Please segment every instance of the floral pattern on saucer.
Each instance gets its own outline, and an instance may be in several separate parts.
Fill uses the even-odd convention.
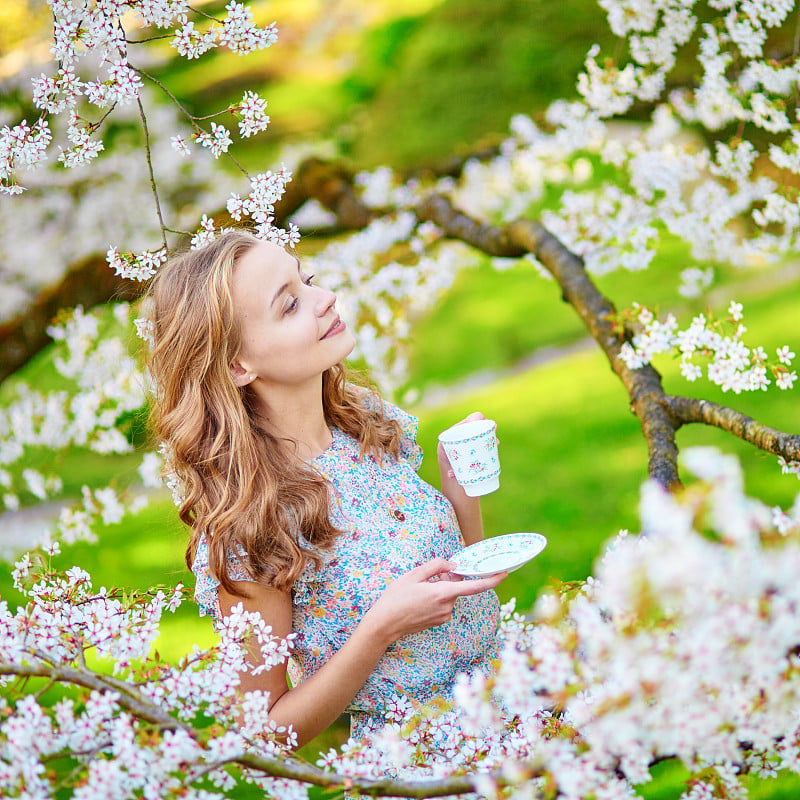
[[[486,577],[504,571],[513,571],[534,558],[543,550],[547,543],[546,538],[539,533],[515,533],[484,540],[468,547],[453,555],[449,560],[457,566],[451,572],[466,577]]]

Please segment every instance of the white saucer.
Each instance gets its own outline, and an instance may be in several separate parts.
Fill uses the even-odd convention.
[[[466,577],[487,577],[503,571],[513,571],[534,558],[543,550],[547,543],[546,537],[537,533],[514,533],[487,539],[467,547],[453,555],[449,560],[456,565],[450,572]]]

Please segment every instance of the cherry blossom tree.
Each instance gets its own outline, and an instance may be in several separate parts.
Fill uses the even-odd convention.
[[[134,592],[96,587],[84,570],[51,567],[62,543],[90,536],[97,521],[114,522],[138,503],[107,489],[85,490],[80,506],[65,510],[51,534],[14,566],[14,581],[27,601],[15,609],[0,601],[0,676],[9,694],[0,700],[0,789],[8,797],[225,797],[248,781],[274,796],[304,796],[311,785],[412,798],[453,795],[629,798],[659,759],[679,758],[691,773],[686,798],[742,797],[744,775],[800,772],[798,574],[800,566],[800,502],[784,512],[747,497],[735,459],[699,448],[679,455],[675,432],[689,423],[715,425],[777,457],[783,470],[800,474],[800,436],[771,429],[731,407],[666,392],[651,358],[673,351],[687,380],[706,379],[730,392],[792,389],[797,379],[788,345],[773,354],[745,339],[742,304],[732,301],[723,319],[697,315],[686,328],[641,306],[619,310],[598,290],[593,277],[616,269],[645,270],[665,233],[688,242],[694,256],[741,264],[797,253],[800,224],[794,176],[800,172],[798,9],[782,0],[599,0],[621,45],[613,58],[589,48],[577,100],[554,102],[539,123],[518,116],[501,146],[440,173],[406,179],[386,168],[351,176],[334,165],[308,161],[297,169],[303,189],[295,193],[289,167],[218,183],[199,156],[230,157],[234,134],[244,139],[267,128],[266,102],[252,91],[210,118],[196,118],[147,67],[147,49],[163,41],[190,60],[218,47],[244,55],[275,43],[276,26],[258,26],[247,6],[231,0],[220,19],[181,0],[52,0],[53,64],[30,83],[33,116],[8,122],[0,132],[0,187],[11,209],[55,160],[59,170],[104,169],[105,132],[116,119],[138,120],[143,157],[138,186],[149,192],[154,222],[134,249],[107,247],[107,265],[125,279],[147,280],[183,236],[200,246],[233,219],[290,248],[304,220],[356,230],[307,259],[339,295],[342,312],[357,323],[358,352],[386,392],[402,383],[412,316],[430,307],[476,250],[498,259],[522,259],[558,284],[624,386],[648,447],[650,480],[642,488],[640,537],[623,532],[608,543],[589,581],[539,598],[532,623],[507,606],[502,629],[503,652],[494,675],[460,680],[453,702],[415,709],[398,697],[390,725],[310,766],[292,756],[293,733],[270,724],[264,694],[238,692],[246,647],[258,644],[269,667],[287,657],[292,642],[277,640],[261,619],[239,608],[225,623],[218,646],[165,664],[152,649],[160,619],[181,604],[181,587]],[[22,487],[43,499],[59,489],[57,478],[31,469],[14,472],[31,446],[85,445],[100,453],[130,449],[118,421],[145,402],[146,380],[123,341],[132,324],[146,342],[150,323],[136,303],[122,303],[109,315],[79,308],[61,316],[49,331],[63,349],[55,365],[77,388],[48,394],[24,386],[0,414],[0,480],[5,508],[15,508]],[[580,189],[564,166],[580,159],[613,168],[615,180]],[[168,186],[181,175],[203,192],[203,208],[183,208]],[[680,53],[696,52],[699,78],[691,86],[671,79]],[[53,705],[26,688],[33,677],[74,688]],[[610,123],[633,109],[648,110],[640,135],[626,138]],[[165,453],[146,453],[140,471],[145,482],[157,482]],[[526,212],[547,190],[558,194],[557,207],[534,219]],[[686,293],[702,287],[706,277],[696,269],[682,276]],[[684,489],[678,463],[696,479]],[[169,114],[152,98],[157,94],[173,107]]]

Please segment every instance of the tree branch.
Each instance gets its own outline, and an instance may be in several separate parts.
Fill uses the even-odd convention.
[[[582,260],[568,249],[540,223],[529,220],[523,220],[510,224],[509,232],[513,241],[526,246],[553,276],[561,287],[564,299],[572,305],[607,358],[613,371],[621,381],[631,399],[631,407],[639,420],[648,449],[648,472],[651,477],[670,490],[680,485],[677,463],[678,451],[675,426],[664,404],[665,394],[660,373],[650,365],[634,370],[630,369],[620,356],[621,346],[629,336],[621,337],[615,330],[611,321],[617,310],[612,302],[599,292],[586,271]]]
[[[441,195],[430,195],[416,208],[416,215],[420,221],[432,221],[450,237],[458,239],[492,256],[511,258],[520,257],[531,251],[525,245],[512,241],[507,229],[480,222],[456,209],[448,199]]]
[[[0,323],[0,382],[17,370],[50,342],[45,330],[60,308],[71,308],[79,304],[88,309],[98,304],[118,299],[134,300],[144,290],[140,284],[115,277],[104,260],[91,256],[69,269],[59,283],[44,290],[33,303],[12,318]],[[378,213],[363,203],[354,190],[352,173],[340,164],[313,157],[303,161],[275,207],[275,225],[280,226],[308,200],[316,199],[336,215],[336,224],[314,233],[320,236],[336,235],[365,227]],[[496,148],[488,148],[423,169],[406,173],[407,178],[414,174],[439,176],[444,175],[458,176],[469,160],[487,158],[496,154]],[[152,82],[165,93],[198,132],[202,131],[191,114],[160,80],[141,69],[133,67],[138,74]],[[215,218],[227,216],[227,211],[223,207],[211,214]],[[182,233],[165,226],[162,231]],[[240,170],[246,175],[246,170],[239,164]]]
[[[630,370],[618,354],[625,339],[615,332],[611,322],[615,309],[614,304],[600,293],[588,275],[581,259],[569,250],[541,224],[531,220],[520,220],[502,228],[479,222],[456,210],[447,198],[432,195],[417,208],[419,219],[432,221],[444,230],[447,235],[461,240],[493,256],[518,257],[527,253],[533,254],[555,278],[561,289],[563,299],[572,305],[588,330],[606,356],[614,372],[621,380],[630,397],[632,409],[639,419],[648,449],[648,469],[650,476],[669,489],[680,486],[677,464],[678,449],[675,435],[677,428],[664,403],[665,394],[660,375],[651,365],[635,370]]]
[[[664,391],[660,374],[650,365],[631,371],[618,354],[628,334],[620,337],[610,321],[616,307],[598,291],[580,259],[540,224],[532,220],[520,220],[503,227],[482,223],[457,210],[447,198],[432,194],[415,210],[419,221],[432,220],[452,238],[458,239],[492,256],[519,257],[531,252],[557,280],[564,300],[571,304],[604,354],[629,395],[632,410],[638,417],[648,449],[648,473],[668,489],[679,486],[676,432],[684,423],[701,422],[721,428],[758,447],[790,460],[800,460],[796,437],[766,427],[735,411],[708,402],[669,396]],[[121,281],[112,277],[108,280],[72,281],[77,287],[44,295],[31,309],[0,326],[0,381],[18,368],[49,341],[44,329],[59,308],[83,303],[87,307],[109,300],[114,292],[127,299],[138,294],[136,286],[119,291]],[[363,229],[377,215],[355,193],[352,174],[340,164],[311,157],[302,163],[275,208],[275,223],[280,226],[309,199],[316,199],[337,216],[335,231]],[[466,162],[468,157],[446,164],[449,173],[456,174]],[[96,271],[108,279],[110,270],[97,264]],[[156,80],[139,69],[142,76]],[[479,155],[491,156],[491,150]],[[84,299],[87,290],[93,295]]]
[[[77,669],[73,667],[47,664],[31,665],[4,662],[0,662],[0,675],[15,675],[21,677],[40,677],[47,678],[54,682],[65,683],[101,692],[112,692],[118,696],[119,705],[146,722],[166,727],[173,730],[182,729],[194,736],[195,732],[191,726],[173,718],[166,712],[136,696],[134,684],[126,684],[124,693],[120,695],[120,687],[104,677],[88,670]]]
[[[274,777],[283,777],[322,787],[343,789],[348,791],[375,797],[379,796],[421,798],[441,797],[476,792],[475,781],[469,776],[459,776],[440,779],[403,781],[386,778],[379,779],[353,778],[340,774],[328,772],[309,765],[304,769],[302,765],[291,762],[274,762],[249,754],[235,760],[238,765],[257,769]],[[508,785],[508,780],[503,778],[501,769],[486,774],[500,786]],[[536,777],[543,773],[541,766],[525,765],[529,779]],[[285,773],[281,773],[281,767],[285,767]]]
[[[139,298],[144,289],[144,284],[115,276],[102,256],[90,256],[70,267],[58,283],[41,291],[34,301],[13,317],[0,323],[0,383],[19,369],[52,341],[45,331],[60,309],[81,305],[87,310],[101,303]],[[280,226],[309,199],[315,198],[337,215],[336,231],[342,232],[365,227],[375,214],[358,199],[353,187],[351,174],[341,166],[312,157],[302,163],[275,207],[275,224]],[[224,207],[213,213],[215,218],[228,216]],[[163,231],[179,232],[167,227],[159,216]],[[141,70],[136,70],[141,74],[153,80]]]
[[[301,163],[292,181],[288,185],[287,189],[291,189],[296,180],[298,192],[282,200],[281,209],[285,219],[298,209],[309,199],[315,199],[336,215],[338,226],[347,229],[362,229],[375,217],[375,212],[365,205],[354,191],[352,173],[342,166],[312,156]],[[290,205],[295,207],[290,213],[286,213]]]
[[[441,779],[403,781],[386,778],[374,779],[350,776],[325,770],[298,760],[260,756],[254,753],[248,753],[214,765],[223,766],[226,762],[257,771],[272,777],[289,779],[324,788],[348,790],[371,796],[389,796],[419,798],[437,797],[470,793],[476,790],[475,781],[469,776],[457,776]],[[65,683],[101,692],[114,692],[120,707],[131,713],[138,719],[166,730],[183,730],[193,738],[199,738],[199,733],[193,726],[172,717],[168,712],[139,696],[135,686],[88,670],[53,664],[30,665],[0,662],[0,675],[13,675],[26,678],[37,677],[47,678],[54,682]],[[538,762],[521,766],[531,778],[542,774],[542,769]],[[487,774],[500,786],[508,785],[500,770]]]
[[[684,424],[701,423],[720,428],[764,451],[783,457],[786,461],[800,461],[800,436],[779,431],[761,423],[738,411],[705,400],[669,395],[664,392],[661,375],[650,365],[631,370],[620,357],[621,346],[630,335],[619,336],[611,321],[616,312],[612,302],[599,292],[586,271],[582,260],[568,249],[540,223],[532,220],[519,220],[502,228],[482,223],[455,209],[447,198],[435,195],[426,199],[417,209],[418,219],[433,221],[449,236],[461,240],[490,255],[504,257],[518,257],[526,253],[532,253],[557,281],[565,301],[571,304],[607,358],[613,371],[620,379],[630,398],[631,408],[639,420],[648,449],[648,474],[669,490],[680,485],[677,462],[678,452],[676,432]]]
[[[59,310],[82,305],[86,310],[102,302],[132,300],[140,296],[144,286],[138,282],[116,276],[108,266],[104,256],[97,255],[85,259],[70,268],[58,284],[47,288],[38,295],[33,302],[13,317],[0,323],[0,382],[6,379],[52,341],[46,331]]]
[[[770,427],[738,411],[707,400],[678,396],[666,395],[665,402],[677,426],[692,423],[701,423],[721,429],[762,450],[782,457],[787,461],[800,461],[800,435],[786,433]]]

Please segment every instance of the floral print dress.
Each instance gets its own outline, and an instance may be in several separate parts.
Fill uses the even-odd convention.
[[[400,423],[404,435],[398,460],[386,455],[381,465],[371,454],[361,459],[359,443],[338,429],[332,428],[332,445],[312,462],[330,484],[332,521],[343,532],[330,550],[320,551],[324,563],[317,571],[310,563],[292,589],[293,629],[297,635],[288,669],[293,685],[316,672],[343,646],[363,616],[392,581],[421,564],[436,557],[449,558],[464,546],[450,501],[416,474],[423,454],[416,444],[417,419],[384,401],[384,414]],[[360,739],[367,731],[380,725],[401,696],[415,704],[449,694],[458,673],[489,669],[491,660],[497,655],[496,633],[499,622],[499,602],[493,590],[458,598],[450,621],[402,638],[390,646],[346,710],[351,714],[351,734]],[[204,539],[198,548],[192,569],[197,578],[195,594],[201,613],[219,619],[218,583],[209,572],[207,547]],[[228,571],[232,580],[249,580],[241,560],[247,556],[231,553],[228,558]]]

